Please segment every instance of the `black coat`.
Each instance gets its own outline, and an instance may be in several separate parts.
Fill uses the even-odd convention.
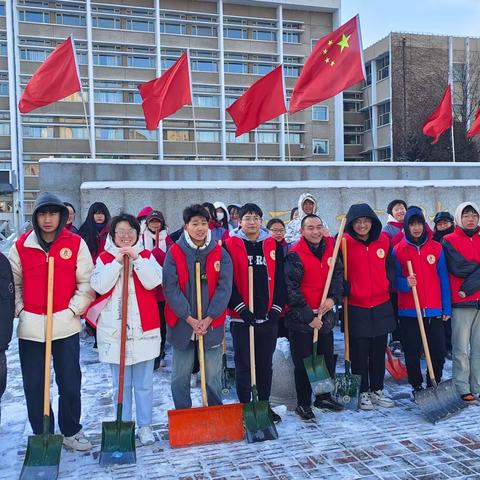
[[[6,350],[12,337],[13,325],[15,306],[15,296],[13,276],[10,264],[8,260],[4,255],[0,253],[0,351]]]

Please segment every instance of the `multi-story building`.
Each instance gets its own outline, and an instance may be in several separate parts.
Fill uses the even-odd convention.
[[[255,81],[283,61],[287,99],[315,41],[340,25],[340,0],[82,0],[2,0],[0,6],[0,167],[13,170],[24,183],[26,216],[30,213],[38,187],[39,158],[51,156],[76,158],[85,157],[118,159],[305,160],[343,160],[343,124],[341,96],[294,115],[285,115],[261,126],[255,131],[236,138],[234,124],[225,109]],[[54,48],[70,34],[73,35],[84,92],[25,115],[20,115],[16,106],[22,91],[34,72]],[[193,106],[184,108],[164,121],[158,131],[146,131],[137,86],[158,76],[173,64],[187,48],[189,50],[193,85]],[[13,210],[11,195],[0,195],[0,210]],[[15,172],[17,165],[22,165],[23,171]]]

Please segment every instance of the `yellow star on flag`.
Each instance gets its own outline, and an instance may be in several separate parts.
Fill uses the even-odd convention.
[[[327,57],[325,60],[326,63],[328,64],[330,61],[331,60]]]
[[[347,36],[344,34],[342,34],[342,39],[336,44],[339,45],[341,48],[341,53],[342,53],[344,48],[348,48],[349,46],[348,41],[351,36],[351,34]]]
[[[332,66],[334,66],[335,62],[333,59],[330,64]]]
[[[328,51],[327,49],[324,49],[323,52],[325,55],[329,52]]]
[[[328,44],[330,47],[333,43],[333,41],[331,40],[329,40]]]

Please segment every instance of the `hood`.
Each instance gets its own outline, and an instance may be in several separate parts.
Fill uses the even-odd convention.
[[[206,244],[202,247],[197,247],[192,241],[189,236],[187,231],[185,229],[181,235],[177,243],[187,256],[200,254],[201,255],[206,255],[213,250],[217,243],[211,240],[211,232],[209,229],[207,236]]]
[[[436,228],[437,223],[443,220],[445,220],[454,223],[454,218],[449,212],[445,211],[439,211],[441,212],[437,212],[433,220]]]
[[[117,255],[119,251],[119,247],[115,244],[111,236],[107,235],[105,246],[105,250],[114,256],[116,256]],[[135,245],[133,245],[134,250],[139,254],[144,248],[143,244],[140,238],[139,238]]]
[[[56,239],[67,223],[68,218],[69,214],[67,207],[63,203],[58,196],[49,192],[46,192],[39,195],[34,205],[34,210],[32,216],[32,222],[33,228],[40,244],[42,248],[46,251],[48,250],[48,246],[43,240],[40,234],[40,230],[37,219],[37,214],[39,209],[46,206],[54,206],[59,208],[60,212],[60,222],[56,232],[54,240]]]
[[[230,221],[230,216],[228,210],[226,206],[223,202],[218,202],[218,201],[213,203],[215,209],[221,208],[224,212],[227,222]]]
[[[308,193],[304,193],[300,195],[298,202],[298,217],[301,221],[306,215],[304,212],[302,207],[304,202],[307,200],[311,200],[314,204],[313,213],[316,214],[318,206],[318,202],[317,200],[312,194]]]
[[[146,217],[152,212],[153,212],[153,208],[150,206],[144,206],[137,214],[136,218],[139,219]]]
[[[427,229],[426,222],[423,212],[420,208],[415,206],[412,206],[407,209],[404,219],[404,230],[405,238],[408,243],[415,245],[423,245],[428,238],[428,233]],[[424,227],[423,233],[419,240],[420,241],[415,241],[411,235],[409,229],[409,224],[410,220],[414,216],[420,217]]]
[[[369,242],[374,241],[378,239],[382,230],[382,225],[378,217],[373,210],[369,205],[365,203],[360,204],[352,205],[349,209],[346,216],[347,220],[346,227],[346,232],[350,234],[353,238],[358,239],[357,235],[354,231],[352,225],[353,221],[358,218],[362,217],[366,217],[372,219],[372,227],[370,231],[369,238]]]
[[[256,242],[263,241],[270,236],[270,232],[265,228],[261,226],[258,239],[257,238]],[[232,232],[231,236],[236,236],[242,239],[243,240],[250,241],[249,239],[242,229],[237,230],[239,231],[233,232]]]
[[[462,213],[465,208],[469,206],[473,208],[476,212],[480,214],[480,210],[478,205],[474,202],[464,202],[457,206],[454,216],[455,223],[458,227],[462,228],[461,217]]]

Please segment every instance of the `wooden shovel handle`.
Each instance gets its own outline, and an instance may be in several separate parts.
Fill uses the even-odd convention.
[[[53,319],[53,301],[54,279],[54,258],[49,255],[48,260],[47,301],[47,315],[45,329],[45,355],[44,378],[44,408],[43,410],[44,416],[49,416],[50,412],[50,393],[51,371],[51,357],[52,341]]]
[[[160,230],[157,229],[155,233],[155,247],[158,248],[159,248],[159,236]]]
[[[333,253],[331,259],[327,276],[319,308],[324,303],[327,298],[335,266],[336,261],[342,238],[346,222],[346,218],[344,217],[341,222],[338,234],[336,240]],[[314,328],[313,337],[313,343],[317,343],[318,339],[318,329]],[[323,315],[320,312],[317,317],[321,319]]]
[[[208,407],[208,401],[206,387],[205,360],[204,362],[204,344],[202,335],[198,335],[198,353],[200,369],[201,381],[202,403],[204,407]],[[198,320],[202,320],[203,316],[202,307],[201,275],[201,267],[200,262],[196,261],[195,264],[196,297],[197,307],[197,316]]]
[[[123,260],[123,280],[122,297],[121,328],[120,351],[119,380],[117,404],[123,404],[124,383],[125,371],[126,344],[127,330],[127,325],[129,286],[129,274],[130,258],[128,255],[124,255]]]
[[[427,368],[431,383],[436,388],[436,382],[432,363],[427,339],[422,317],[418,294],[416,286],[411,286],[412,291],[417,315],[418,323],[427,364]],[[413,267],[412,266],[412,262],[408,259],[407,265],[409,276],[414,275]]]
[[[250,360],[251,382],[252,386],[256,385],[256,377],[255,354],[254,331],[254,326],[250,324],[249,329],[249,340]],[[249,310],[254,314],[254,307],[253,284],[253,266],[248,266],[248,283],[249,305]]]
[[[349,333],[349,325],[348,302],[348,297],[344,295],[343,302],[343,308],[344,330],[344,355],[345,361],[350,362],[350,358]],[[344,270],[344,280],[348,282],[347,257],[347,248],[346,239],[344,236],[342,239],[342,254]]]

